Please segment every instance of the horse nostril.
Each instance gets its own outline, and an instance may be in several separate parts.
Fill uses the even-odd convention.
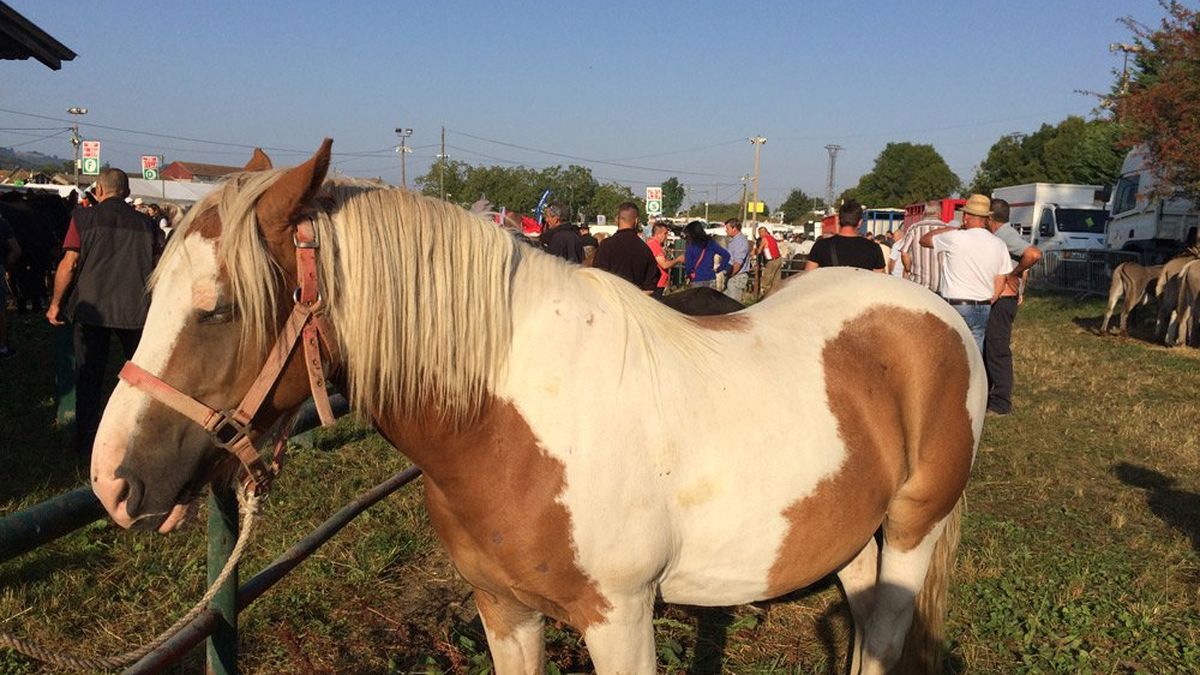
[[[132,518],[137,517],[145,494],[144,485],[140,479],[132,475],[122,466],[115,471],[115,476],[126,482],[115,504],[125,503],[125,512]]]

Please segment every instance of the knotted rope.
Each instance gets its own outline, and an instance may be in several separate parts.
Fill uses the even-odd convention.
[[[51,649],[27,639],[15,637],[6,633],[0,633],[0,647],[5,647],[52,665],[77,671],[90,671],[113,670],[136,662],[159,647],[203,612],[234,571],[250,539],[250,535],[260,512],[261,504],[259,495],[239,487],[237,493],[242,522],[239,537],[225,565],[206,593],[191,610],[153,640],[137,649],[111,657],[78,657],[65,654],[60,650]]]

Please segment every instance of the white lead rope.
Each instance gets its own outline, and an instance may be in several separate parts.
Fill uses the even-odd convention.
[[[64,655],[61,650],[51,649],[31,641],[0,632],[0,647],[5,647],[52,665],[78,671],[113,670],[136,662],[163,644],[202,613],[234,571],[249,541],[251,532],[259,514],[261,506],[260,496],[239,486],[237,493],[242,522],[239,537],[225,565],[205,594],[192,609],[152,641],[135,650],[111,657],[80,657]]]

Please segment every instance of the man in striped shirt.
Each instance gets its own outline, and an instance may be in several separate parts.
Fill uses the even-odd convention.
[[[940,218],[941,203],[937,201],[931,201],[926,204],[923,219],[910,226],[904,236],[896,246],[900,251],[901,262],[905,270],[904,278],[925,286],[935,293],[939,293],[940,273],[938,255],[933,249],[922,247],[919,242],[922,236],[935,229],[947,226]]]

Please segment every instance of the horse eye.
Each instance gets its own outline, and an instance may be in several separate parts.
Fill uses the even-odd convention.
[[[198,318],[199,323],[206,325],[219,324],[230,322],[234,317],[235,314],[233,305],[223,305],[217,307],[210,311],[200,312]]]

